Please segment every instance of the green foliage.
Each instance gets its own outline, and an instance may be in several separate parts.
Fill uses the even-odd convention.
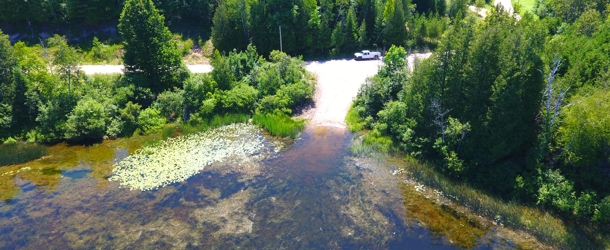
[[[212,93],[216,88],[216,82],[212,78],[211,74],[195,74],[185,82],[184,88],[183,101],[188,111],[194,113],[198,112],[202,104],[206,97],[206,93]]]
[[[139,104],[135,104],[131,102],[128,102],[123,109],[119,110],[119,115],[121,126],[122,126],[120,134],[124,136],[129,136],[133,134],[138,127],[138,119],[141,111],[141,107]]]
[[[363,130],[366,126],[366,124],[363,119],[360,115],[358,109],[353,104],[348,111],[348,112],[345,119],[346,119],[346,123],[348,130],[353,133],[356,132]]]
[[[36,118],[38,125],[37,131],[40,138],[36,138],[37,141],[48,143],[56,142],[64,138],[66,122],[69,114],[77,104],[77,100],[74,96],[64,93],[60,93],[57,97],[44,103],[40,102],[38,108],[39,112]]]
[[[407,78],[406,56],[406,52],[403,47],[392,46],[384,58],[385,63],[379,71],[378,75],[367,79],[367,83],[360,88],[357,99],[355,102],[356,105],[363,108],[363,112],[360,114],[364,117],[371,117],[375,118],[378,116],[378,112],[383,109],[386,102],[398,99],[398,93],[403,89],[403,85]]]
[[[26,162],[37,159],[48,154],[48,150],[47,147],[33,143],[24,143],[22,142],[6,143],[0,145],[0,166],[4,166],[9,165],[18,164]]]
[[[17,61],[12,47],[7,35],[3,34],[0,29],[0,132],[0,138],[8,136],[8,132],[12,123],[11,118],[11,107],[10,105],[14,97],[13,71],[17,64]]]
[[[120,51],[122,45],[116,44],[107,44],[103,43],[96,37],[94,37],[89,51],[87,51],[83,48],[84,57],[82,63],[93,64],[97,64],[101,63],[106,64],[116,64],[120,62],[121,58]]]
[[[144,78],[138,83],[143,87],[151,88],[152,93],[159,93],[165,90],[169,90],[175,87],[181,87],[189,74],[182,62],[181,53],[176,43],[172,38],[172,34],[164,24],[164,17],[159,12],[151,0],[127,0],[124,6],[118,26],[121,35],[123,39],[124,53],[123,59],[125,66],[125,71],[126,77],[132,77],[136,75]]]
[[[182,90],[176,89],[173,91],[165,91],[161,93],[157,96],[157,99],[153,105],[159,109],[161,113],[166,119],[168,122],[172,122],[176,120],[181,118],[183,113],[183,98],[184,94]]]
[[[231,69],[230,63],[226,57],[220,55],[219,51],[217,49],[212,60],[212,65],[214,68],[211,73],[213,78],[217,85],[220,90],[227,90],[231,89],[232,85],[236,80],[234,75]]]
[[[212,31],[212,39],[216,49],[223,52],[229,52],[235,49],[240,50],[244,50],[248,44],[249,39],[247,30],[249,25],[250,7],[254,1],[244,0],[229,0],[220,2],[214,13]]]
[[[566,160],[570,163],[577,167],[584,167],[607,163],[610,159],[610,92],[606,90],[600,89],[587,96],[575,96],[571,101],[571,105],[565,108],[562,118],[562,123],[559,129],[561,144],[566,148]],[[596,171],[592,169],[590,171]]]
[[[138,122],[140,131],[144,134],[149,134],[149,133],[158,131],[163,128],[166,122],[166,119],[157,108],[150,107],[141,111],[138,117]]]
[[[597,205],[594,212],[593,221],[601,223],[610,223],[610,196],[607,196]]]
[[[573,183],[565,178],[558,170],[549,170],[544,173],[544,177],[538,192],[538,204],[546,205],[550,205],[556,208],[560,211],[566,213],[568,213],[573,209],[576,198],[575,192],[573,190]]]
[[[252,119],[254,123],[266,129],[270,133],[275,136],[282,137],[289,137],[293,139],[303,130],[304,126],[304,120],[296,120],[284,114],[260,114],[256,113]]]
[[[258,91],[254,88],[244,83],[242,83],[227,91],[221,96],[221,100],[222,106],[224,111],[230,113],[250,113],[254,111],[256,102],[257,101]]]
[[[577,31],[581,34],[590,37],[597,31],[599,30],[603,20],[601,14],[596,10],[587,10],[575,21],[574,26]]]
[[[223,115],[215,115],[209,119],[202,119],[195,116],[187,123],[184,123],[180,125],[183,134],[187,134],[199,132],[207,130],[211,128],[215,128],[235,123],[244,123],[249,121],[249,115],[243,114],[225,114]]]
[[[67,82],[68,86],[68,91],[71,92],[71,84],[73,80],[74,76],[79,70],[79,56],[75,48],[68,45],[65,38],[58,35],[56,35],[46,40],[53,49],[53,59],[54,71],[60,75]]]
[[[65,127],[65,138],[68,140],[81,142],[84,141],[92,141],[101,140],[106,131],[106,116],[103,104],[91,98],[86,97],[86,98],[80,100],[68,116]]]

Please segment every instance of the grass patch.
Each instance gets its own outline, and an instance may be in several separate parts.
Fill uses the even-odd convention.
[[[512,5],[516,12],[523,14],[526,12],[529,12],[535,14],[536,12],[535,7],[536,9],[536,0],[511,0]]]
[[[46,146],[41,145],[33,143],[16,142],[14,143],[9,143],[0,145],[0,166],[10,165],[22,163],[37,159],[48,154],[48,150]]]
[[[348,111],[348,112],[345,119],[347,127],[350,131],[351,132],[356,132],[364,129],[366,123],[359,114],[359,112],[355,109],[356,108],[352,105]]]
[[[289,137],[293,139],[304,129],[305,120],[296,120],[286,115],[282,114],[255,114],[253,117],[253,122],[258,125],[264,128],[274,136],[285,137]]]

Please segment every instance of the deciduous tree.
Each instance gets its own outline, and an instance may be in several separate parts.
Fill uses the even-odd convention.
[[[176,43],[172,39],[172,35],[168,28],[164,25],[164,18],[159,12],[151,0],[127,0],[120,18],[118,27],[120,33],[124,40],[123,43],[125,52],[123,59],[125,66],[125,73],[128,78],[137,75],[143,78],[143,82],[137,83],[143,87],[149,87],[154,94],[176,87],[182,87],[183,83],[188,77],[188,72],[182,61],[181,55]]]

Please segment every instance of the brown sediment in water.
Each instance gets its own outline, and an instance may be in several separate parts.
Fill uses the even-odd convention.
[[[423,193],[425,188],[414,184],[401,184],[404,196],[404,203],[407,215],[411,218],[415,218],[422,225],[428,228],[434,232],[447,237],[451,244],[464,248],[472,248],[476,246],[479,239],[486,234],[490,227],[481,223],[467,214],[461,213],[455,210],[448,205],[440,203],[440,204],[426,198]]]
[[[285,159],[290,160],[298,159],[304,171],[314,174],[319,174],[327,172],[333,165],[328,159],[333,159],[344,146],[344,141],[347,135],[345,129],[341,128],[322,126],[315,126],[313,127],[308,127],[305,132],[310,138],[303,144],[299,146],[298,150],[291,150],[284,153],[282,157]]]

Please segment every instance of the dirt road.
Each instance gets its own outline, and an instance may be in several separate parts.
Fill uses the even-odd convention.
[[[365,83],[366,78],[375,75],[383,64],[381,60],[360,61],[350,60],[332,60],[321,62],[310,62],[306,65],[307,70],[317,75],[317,87],[315,97],[315,108],[304,113],[303,117],[310,119],[310,125],[321,126],[345,127],[345,117],[353,100],[356,96],[361,85]],[[430,57],[431,53],[409,55],[408,60],[409,68],[412,70],[415,61],[421,59]]]

